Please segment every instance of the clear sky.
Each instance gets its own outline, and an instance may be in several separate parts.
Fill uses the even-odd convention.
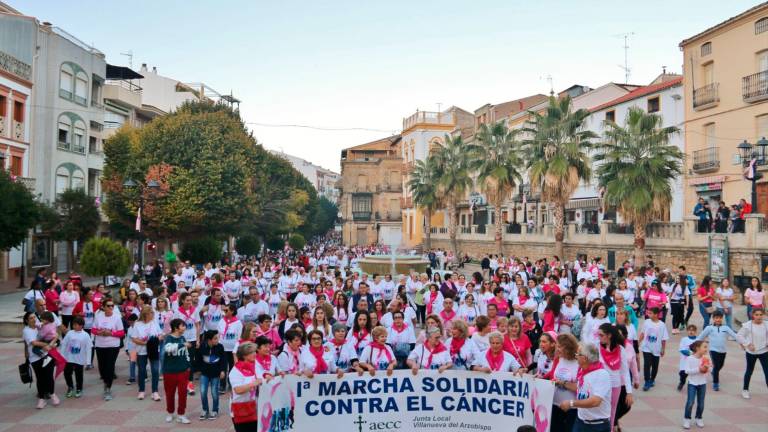
[[[203,81],[223,94],[231,91],[242,100],[241,113],[259,141],[268,148],[281,150],[338,171],[341,149],[400,131],[402,119],[419,109],[432,111],[454,105],[472,111],[486,103],[498,103],[550,90],[546,77],[551,74],[556,92],[576,83],[596,87],[610,81],[624,82],[623,34],[633,32],[629,45],[630,83],[647,84],[666,66],[668,71],[680,73],[683,61],[678,42],[759,3],[753,0],[660,0],[632,1],[555,0],[426,1],[409,0],[335,1],[134,0],[129,2],[94,0],[3,0],[24,13],[55,24],[105,52],[108,63],[128,65],[128,58],[119,54],[131,50],[135,70],[143,63],[157,67],[159,74],[186,82]],[[253,123],[277,125],[294,124],[334,128],[367,128],[381,131],[329,131],[301,128],[259,126]]]

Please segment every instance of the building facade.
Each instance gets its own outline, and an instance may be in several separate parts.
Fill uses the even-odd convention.
[[[321,167],[301,158],[278,151],[272,150],[268,150],[273,154],[286,160],[308,180],[315,188],[318,192],[318,195],[325,197],[335,204],[339,202],[340,193],[336,185],[340,179],[341,175],[325,168]]]
[[[340,192],[339,209],[342,220],[342,235],[343,243],[349,245],[367,245],[376,243],[399,246],[403,237],[401,203],[403,196],[403,159],[401,155],[403,141],[400,135],[396,135],[342,150],[341,155],[341,176],[338,182]]]
[[[754,145],[761,137],[768,137],[768,3],[763,3],[681,42],[684,64],[685,145],[688,156],[685,196],[685,211],[690,215],[698,197],[713,201],[724,201],[730,206],[742,199],[751,200],[751,183],[744,179],[744,170],[737,146],[745,140]],[[758,183],[758,208],[752,211],[768,214],[768,175]],[[768,168],[763,157],[757,169],[764,173]]]

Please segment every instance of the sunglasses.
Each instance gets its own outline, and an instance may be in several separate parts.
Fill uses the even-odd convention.
[[[105,305],[105,307],[112,308],[116,305],[113,304],[109,304]]]

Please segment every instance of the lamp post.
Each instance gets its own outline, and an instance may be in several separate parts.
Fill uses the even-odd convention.
[[[160,184],[155,180],[150,180],[145,186],[129,178],[123,183],[123,187],[129,189],[139,188],[139,204],[136,225],[136,230],[139,234],[138,261],[140,269],[140,272],[143,272],[143,260],[144,256],[143,251],[144,237],[141,224],[141,215],[144,205],[144,196],[145,192],[159,190]]]
[[[768,147],[768,141],[764,136],[753,145],[749,143],[745,140],[737,146],[740,153],[743,166],[747,169],[744,174],[745,179],[751,182],[751,203],[753,212],[757,212],[757,181],[762,178],[762,174],[758,172],[758,166],[768,163],[766,151]]]

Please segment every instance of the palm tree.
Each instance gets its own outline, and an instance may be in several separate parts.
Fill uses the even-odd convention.
[[[434,155],[435,159],[434,171],[437,187],[437,195],[441,201],[446,203],[449,216],[449,222],[448,227],[451,244],[455,257],[459,255],[457,239],[458,214],[457,203],[463,198],[465,193],[473,184],[470,174],[470,147],[464,144],[461,136],[452,137],[446,134],[444,146],[440,147]]]
[[[414,169],[410,172],[410,179],[407,184],[415,204],[423,209],[426,221],[424,244],[426,250],[431,249],[431,220],[432,212],[438,208],[440,201],[438,198],[438,188],[436,182],[437,167],[435,166],[436,162],[434,155],[429,155],[426,160],[416,160]]]
[[[541,190],[542,199],[554,204],[554,213],[555,255],[563,257],[564,221],[564,207],[582,180],[589,180],[591,173],[590,160],[588,153],[592,145],[591,139],[596,138],[595,133],[583,129],[584,122],[590,113],[584,109],[573,111],[570,96],[560,99],[550,96],[548,107],[544,113],[529,112],[532,117],[523,130],[530,137],[523,142],[523,148],[526,155],[526,168],[532,190]]]
[[[600,186],[605,188],[604,200],[607,205],[616,207],[623,219],[634,226],[634,250],[635,266],[644,265],[645,255],[645,240],[647,224],[664,216],[672,200],[672,181],[682,174],[684,153],[676,146],[669,144],[670,138],[680,130],[676,127],[662,127],[663,119],[655,114],[648,114],[638,107],[629,108],[624,127],[612,122],[606,122],[605,143],[599,144],[594,160],[599,163],[596,170]]]
[[[501,121],[490,126],[486,124],[481,125],[477,135],[477,143],[471,166],[476,175],[480,189],[486,194],[489,202],[494,206],[495,220],[495,234],[496,250],[499,255],[503,254],[501,207],[505,200],[509,198],[516,185],[521,182],[522,177],[519,171],[523,165],[516,138],[520,130],[511,130]]]

